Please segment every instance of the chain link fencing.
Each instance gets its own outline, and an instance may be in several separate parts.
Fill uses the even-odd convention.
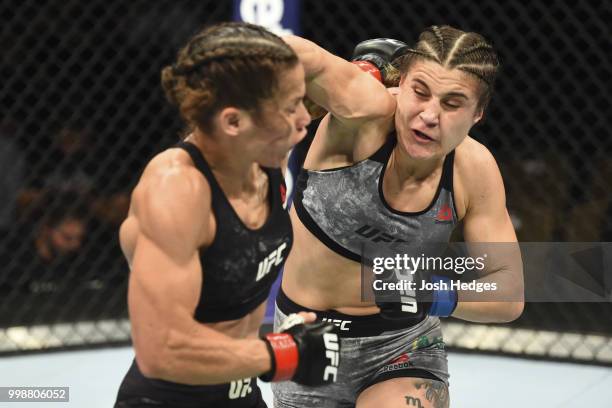
[[[182,127],[176,111],[166,103],[159,82],[161,67],[171,62],[178,48],[203,24],[232,19],[232,3],[207,1],[31,0],[0,0],[1,79],[0,98],[0,234],[0,353],[129,342],[126,297],[128,270],[120,250],[116,233],[129,205],[129,194],[146,162],[157,152],[175,143]],[[520,241],[612,241],[612,160],[612,137],[606,123],[612,111],[609,83],[612,76],[611,39],[612,4],[604,0],[565,0],[518,2],[447,0],[370,2],[355,0],[332,2],[302,1],[302,34],[340,56],[349,57],[356,42],[375,37],[392,37],[411,42],[430,24],[448,24],[485,35],[499,51],[503,65],[496,92],[483,123],[474,129],[471,136],[489,146],[498,161],[506,184],[508,207]],[[612,365],[612,307],[609,303],[530,303],[519,320],[508,325],[479,325],[446,320],[446,342],[453,347]]]

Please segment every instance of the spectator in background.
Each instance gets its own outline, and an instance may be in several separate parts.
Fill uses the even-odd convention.
[[[41,222],[34,228],[28,245],[22,245],[21,256],[17,257],[21,262],[16,267],[21,270],[21,280],[27,281],[27,290],[31,293],[55,291],[61,286],[62,280],[76,269],[81,269],[85,266],[77,263],[81,249],[83,249],[87,234],[87,210],[82,198],[73,193],[61,193],[55,192],[45,194],[44,205],[40,208]]]
[[[45,320],[44,316],[52,316],[58,310],[65,306],[65,299],[74,294],[74,289],[87,276],[90,269],[90,257],[83,251],[88,235],[87,208],[82,198],[72,193],[60,193],[53,191],[45,194],[32,214],[37,217],[29,226],[25,225],[15,231],[11,238],[5,242],[1,249],[0,258],[3,267],[0,273],[0,315],[11,320],[12,325],[32,320],[29,316],[18,315],[27,310],[14,305],[26,303],[39,306],[26,309],[35,312],[34,318]],[[43,304],[49,299],[57,299]]]
[[[91,138],[88,132],[83,126],[77,124],[63,127],[57,134],[55,140],[57,166],[52,167],[48,172],[43,184],[43,188],[61,191],[74,191],[80,194],[89,196],[91,201],[91,210],[99,223],[96,229],[101,230],[106,237],[112,230],[113,239],[116,234],[116,230],[127,215],[129,204],[129,196],[125,191],[110,193],[108,184],[103,182],[103,170],[99,166],[100,158],[89,154],[88,149],[91,142]]]
[[[50,151],[38,160],[33,160],[32,165],[35,174],[31,175],[30,187],[22,191],[20,197],[20,207],[27,217],[28,210],[39,206],[46,191],[52,191],[66,193],[72,193],[82,197],[86,197],[90,205],[90,209],[98,223],[93,230],[99,231],[99,238],[105,240],[114,239],[116,230],[126,215],[129,205],[129,198],[127,193],[123,191],[109,193],[107,185],[102,181],[104,169],[99,166],[100,158],[95,157],[94,149],[91,149],[91,137],[89,131],[76,121],[62,126],[54,135]]]
[[[94,187],[93,173],[87,171],[89,159],[86,150],[88,139],[87,132],[78,124],[63,125],[54,135],[50,146],[44,152],[40,151],[46,147],[39,143],[32,147],[32,154],[38,155],[30,158],[27,187],[22,190],[19,200],[21,213],[26,219],[33,217],[28,212],[38,210],[40,206],[48,203],[46,193],[52,191],[56,193],[73,193],[79,196],[84,196],[92,194]]]
[[[25,172],[25,158],[23,153],[13,136],[16,132],[16,128],[15,124],[9,121],[4,121],[0,126],[0,237],[8,233],[14,223],[16,207],[20,189],[24,182]]]
[[[87,147],[89,143],[89,134],[83,127],[77,124],[65,126],[59,130],[54,139],[54,150],[50,158],[41,187],[48,189],[53,189],[57,191],[77,191],[83,194],[88,194],[92,192],[94,188],[94,178],[91,170],[93,166],[89,165],[91,161],[87,153]]]

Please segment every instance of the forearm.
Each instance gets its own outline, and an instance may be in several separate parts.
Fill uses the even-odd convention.
[[[265,342],[259,339],[235,339],[201,326],[190,334],[183,331],[173,330],[168,333],[167,340],[159,353],[158,360],[150,376],[168,381],[176,382],[184,384],[197,385],[226,383],[238,379],[258,376],[269,371],[271,367],[271,360]]]
[[[503,323],[510,322],[517,319],[523,311],[523,302],[470,302],[460,301],[452,315],[453,317],[472,322],[483,323]]]
[[[524,292],[522,276],[522,271],[515,271],[506,269],[494,272],[474,281],[480,287],[489,288],[481,291],[464,289],[457,290],[458,304],[452,316],[464,320],[483,323],[500,323],[513,321],[521,315],[524,303]]]

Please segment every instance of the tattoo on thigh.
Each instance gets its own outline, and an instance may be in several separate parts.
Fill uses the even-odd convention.
[[[406,400],[406,405],[411,406],[413,406],[419,408],[423,408],[421,403],[420,399],[415,397],[409,396],[405,396]]]
[[[449,407],[449,395],[447,385],[440,381],[425,380],[422,382],[416,382],[415,387],[419,390],[424,389],[426,393],[426,399],[433,403],[433,408],[445,408]]]

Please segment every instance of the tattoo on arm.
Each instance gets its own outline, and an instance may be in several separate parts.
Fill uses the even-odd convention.
[[[447,386],[441,381],[425,380],[425,381],[416,383],[415,386],[418,390],[423,389],[426,391],[426,399],[433,403],[434,408],[449,408],[449,395]]]

